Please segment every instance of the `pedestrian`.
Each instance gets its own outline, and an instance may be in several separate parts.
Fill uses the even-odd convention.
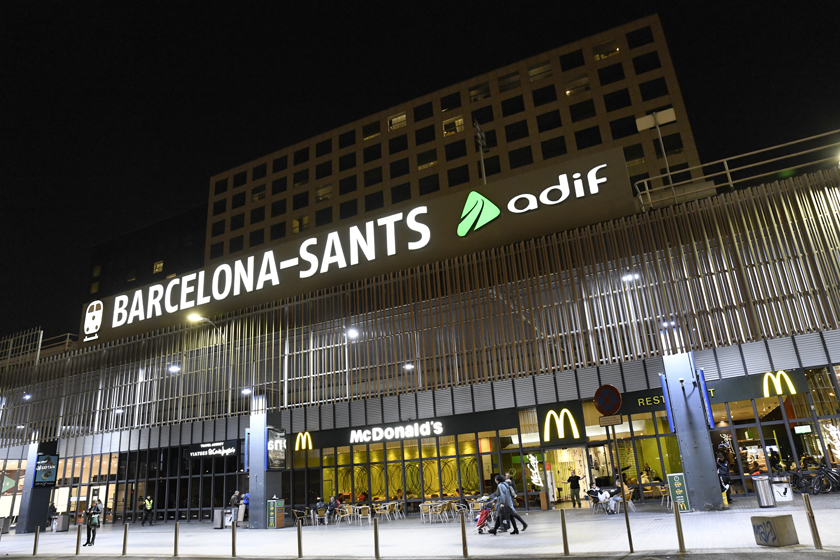
[[[495,536],[502,522],[511,524],[513,528],[511,535],[515,535],[519,533],[515,519],[510,517],[510,513],[513,508],[513,499],[511,493],[511,487],[505,482],[505,478],[500,475],[496,475],[495,480],[497,484],[497,490],[487,498],[497,501],[496,512],[496,518],[494,528],[487,531]]]
[[[569,487],[571,495],[573,508],[576,507],[581,508],[580,489],[580,476],[577,476],[575,470],[572,470],[568,480],[562,483],[569,484]]]
[[[51,528],[53,522],[57,516],[57,510],[54,503],[50,503],[48,510],[47,523],[47,528]]]
[[[511,477],[510,473],[506,473],[506,478],[505,482],[510,486],[512,494],[513,501],[513,505],[511,509],[510,515],[521,523],[523,531],[527,529],[528,525],[518,514],[516,510],[516,498],[518,491],[515,482]]]
[[[731,490],[730,464],[722,453],[718,453],[716,460],[717,472],[719,476],[721,484],[725,490],[728,503],[732,503]]]
[[[100,517],[102,510],[101,501],[95,498],[93,500],[92,506],[86,510],[85,515],[87,530],[87,542],[82,546],[93,546],[95,543],[97,529],[100,525]]]
[[[242,503],[245,507],[244,518],[244,520],[248,520],[249,514],[249,492],[246,492],[243,497]]]
[[[153,500],[150,495],[147,495],[143,503],[143,515],[142,519],[141,526],[145,526],[147,519],[152,527],[153,525]]]
[[[237,510],[240,503],[240,495],[239,491],[235,491],[231,497],[229,502],[229,506],[232,508],[237,508]]]

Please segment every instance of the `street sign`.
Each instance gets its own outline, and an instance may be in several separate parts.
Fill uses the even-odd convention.
[[[684,473],[675,473],[673,474],[668,474],[667,477],[669,487],[673,503],[678,507],[681,512],[686,511],[690,511],[690,505],[688,493],[686,485]]]
[[[613,426],[622,424],[622,415],[613,415],[611,416],[603,416],[599,417],[599,423],[601,427]]]
[[[594,403],[597,410],[605,416],[610,416],[615,414],[620,410],[622,402],[622,398],[621,394],[617,388],[611,385],[602,385],[596,392],[594,398]]]

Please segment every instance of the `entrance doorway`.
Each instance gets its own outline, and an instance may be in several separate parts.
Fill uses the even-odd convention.
[[[580,478],[580,493],[582,497],[592,485],[605,486],[610,486],[613,473],[611,455],[606,445],[580,446],[545,450],[546,488],[551,502],[557,507],[569,507],[571,503],[571,492],[568,484],[563,483],[568,480],[573,470]]]

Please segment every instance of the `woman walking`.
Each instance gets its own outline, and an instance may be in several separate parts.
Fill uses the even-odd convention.
[[[93,546],[95,542],[97,528],[100,526],[100,518],[102,511],[101,501],[95,498],[94,497],[92,506],[86,511],[87,541],[83,546]]]
[[[510,516],[513,509],[513,500],[511,487],[505,482],[505,478],[500,475],[496,475],[495,480],[497,484],[497,489],[488,499],[497,501],[496,518],[494,528],[489,530],[489,533],[496,535],[500,525],[503,520],[510,523],[513,529],[511,535],[520,534],[514,518]]]

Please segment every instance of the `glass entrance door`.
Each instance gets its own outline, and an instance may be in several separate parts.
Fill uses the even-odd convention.
[[[546,460],[545,468],[546,472],[546,488],[550,501],[558,506],[566,502],[571,502],[571,493],[568,484],[564,484],[574,471],[580,478],[581,495],[589,486],[589,470],[587,466],[587,457],[586,448],[582,446],[565,448],[548,450],[545,454]]]
[[[607,445],[603,445],[592,446],[587,448],[588,459],[588,463],[590,474],[590,483],[587,488],[593,484],[599,487],[606,487],[613,486],[613,476],[612,457]]]

